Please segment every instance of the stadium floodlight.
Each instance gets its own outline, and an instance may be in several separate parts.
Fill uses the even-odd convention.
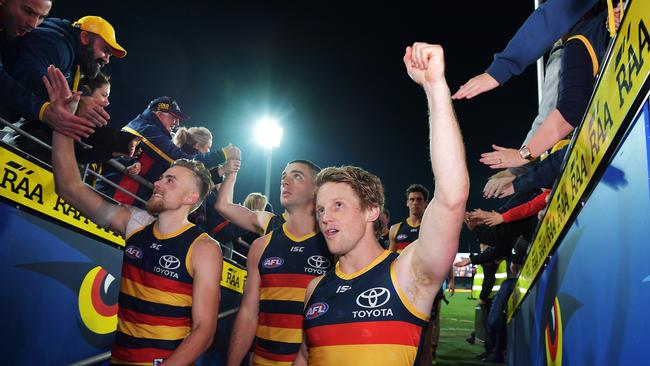
[[[265,148],[266,155],[267,159],[266,170],[265,188],[264,193],[270,202],[270,184],[271,174],[272,152],[273,148],[276,148],[280,146],[283,130],[274,118],[265,117],[258,120],[255,129],[255,136],[257,143]]]
[[[256,141],[262,146],[270,149],[279,147],[282,138],[283,130],[275,119],[267,117],[259,119],[255,128],[255,133]]]

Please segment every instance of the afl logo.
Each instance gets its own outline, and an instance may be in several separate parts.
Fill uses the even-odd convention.
[[[356,299],[356,303],[360,306],[364,308],[369,308],[371,309],[379,307],[387,303],[390,299],[390,293],[388,289],[381,287],[376,287],[367,290],[358,295]]]
[[[396,239],[397,240],[403,240],[407,238],[407,234],[401,234],[397,236]]]
[[[264,260],[263,265],[266,268],[276,268],[281,266],[284,264],[284,260],[282,258],[278,257],[269,257]]]
[[[321,269],[326,269],[328,268],[330,264],[328,259],[322,256],[318,255],[314,255],[309,257],[307,261],[310,266],[314,268]]]
[[[142,250],[136,246],[130,245],[125,249],[125,253],[129,258],[134,259],[141,259],[143,255]]]
[[[159,265],[163,268],[168,270],[172,270],[176,269],[180,267],[180,260],[174,256],[172,255],[164,255],[160,257],[159,261]]]
[[[311,320],[316,318],[324,314],[328,311],[329,307],[330,306],[326,303],[320,302],[312,304],[309,308],[307,308],[305,316],[306,319]]]

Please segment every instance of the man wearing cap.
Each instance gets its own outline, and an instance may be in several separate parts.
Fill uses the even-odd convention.
[[[39,119],[39,113],[42,107],[49,102],[22,85],[5,71],[2,61],[2,55],[15,53],[15,48],[19,38],[29,33],[41,24],[52,8],[52,0],[6,0],[0,3],[0,116],[18,115],[30,119]],[[95,124],[88,120],[74,115],[67,109],[63,100],[47,105],[40,119],[51,127],[71,137],[82,136],[83,131],[76,126],[86,126],[94,129]]]
[[[142,151],[139,160],[141,167],[139,175],[151,182],[155,182],[174,160],[185,158],[193,159],[203,162],[206,167],[211,168],[220,164],[229,159],[240,159],[239,149],[233,146],[229,146],[214,152],[203,153],[190,156],[172,142],[172,130],[179,125],[180,120],[185,120],[190,117],[182,113],[176,99],[166,96],[153,99],[143,112],[125,126],[121,131],[142,139],[141,147]],[[139,197],[146,199],[151,195],[151,189],[139,183],[127,174],[109,168],[104,175],[113,182]],[[103,193],[119,202],[130,205],[140,206],[141,204],[131,196],[103,182],[97,182],[97,188]],[[131,164],[123,162],[126,167]]]
[[[47,100],[47,94],[41,78],[47,74],[47,66],[54,65],[62,71],[72,90],[76,91],[81,76],[94,77],[104,65],[108,63],[112,55],[122,59],[126,54],[125,49],[116,42],[114,30],[110,23],[98,16],[86,16],[73,23],[69,21],[55,18],[48,18],[37,28],[22,38],[10,53],[3,54],[3,62],[7,71],[14,79],[41,99],[42,103],[35,103],[39,110],[27,115],[3,107],[0,111],[0,115],[11,122],[17,121],[20,116],[29,119],[21,127],[29,133],[48,143],[51,141],[51,129],[41,122],[51,105]],[[93,122],[96,127],[106,125],[109,116],[100,105],[88,97],[82,97],[77,110],[77,115]],[[33,143],[20,135],[16,135],[12,139],[14,144],[24,150],[38,156],[43,154]],[[102,144],[124,142],[105,129],[100,136],[95,136]],[[94,131],[86,125],[76,125],[77,129],[82,131],[81,136],[86,137]],[[68,128],[61,132],[74,135],[74,128]],[[96,141],[90,141],[91,146]],[[119,143],[120,148],[125,144]],[[113,137],[108,139],[103,137]]]

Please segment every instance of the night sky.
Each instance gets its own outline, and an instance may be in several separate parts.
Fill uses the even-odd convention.
[[[277,118],[284,129],[283,144],[273,152],[271,202],[279,212],[279,178],[286,161],[298,158],[309,159],[322,166],[351,164],[360,166],[378,175],[383,181],[393,224],[407,216],[404,191],[410,183],[421,183],[432,189],[433,185],[428,153],[427,109],[424,94],[407,76],[402,61],[405,47],[415,41],[438,43],[445,48],[447,79],[453,94],[468,78],[486,70],[496,52],[500,51],[533,9],[532,1],[500,3],[488,2],[393,2],[389,8],[370,1],[366,6],[321,1],[315,5],[268,2],[262,5],[249,2],[193,1],[77,1],[57,0],[50,16],[75,20],[85,15],[100,15],[115,26],[118,42],[129,51],[125,59],[112,58],[105,70],[112,76],[111,105],[107,108],[113,126],[121,127],[143,110],[151,99],[161,95],[175,96],[183,110],[192,117],[185,126],[206,126],[213,132],[213,149],[231,142],[242,149],[243,159],[234,197],[240,202],[250,191],[264,191],[265,159],[263,149],[255,145],[251,131],[257,119],[266,115]],[[466,145],[469,171],[472,184],[468,208],[496,208],[500,202],[483,200],[481,191],[486,179],[492,172],[477,161],[481,152],[489,151],[491,143],[519,147],[536,113],[537,98],[534,67],[529,67],[523,75],[511,79],[506,85],[472,100],[454,102]],[[465,231],[461,240],[461,252],[478,247]]]

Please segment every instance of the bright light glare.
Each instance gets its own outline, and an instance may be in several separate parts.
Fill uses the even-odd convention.
[[[255,128],[255,136],[257,143],[266,148],[276,148],[280,146],[283,130],[278,124],[276,120],[271,118],[261,118],[258,122]]]

